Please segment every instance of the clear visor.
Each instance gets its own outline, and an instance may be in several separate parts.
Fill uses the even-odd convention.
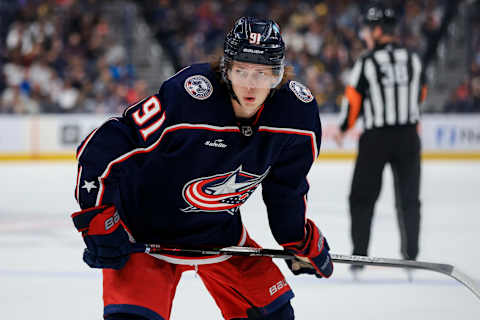
[[[271,66],[267,65],[250,63],[246,62],[232,61],[227,72],[229,80],[232,82],[232,85],[251,88],[259,88],[272,89],[279,85],[282,79],[284,72],[284,65],[276,66]]]

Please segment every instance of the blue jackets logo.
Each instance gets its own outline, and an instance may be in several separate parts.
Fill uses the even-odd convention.
[[[213,91],[213,87],[211,83],[205,76],[199,75],[195,75],[187,78],[184,83],[184,88],[193,98],[201,100],[207,99],[211,95]]]
[[[309,103],[309,102],[313,101],[314,98],[310,90],[304,85],[296,81],[290,81],[289,86],[289,87],[297,97],[299,100],[305,103]]]
[[[184,199],[190,206],[181,210],[185,212],[227,212],[233,215],[238,211],[239,206],[243,204],[256,189],[269,172],[269,168],[261,175],[257,175],[243,171],[241,166],[235,170],[230,172],[212,176],[199,178],[189,182],[184,186],[182,194]]]

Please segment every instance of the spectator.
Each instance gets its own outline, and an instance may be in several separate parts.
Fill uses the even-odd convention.
[[[299,81],[312,84],[319,99],[321,112],[339,112],[337,97],[341,95],[345,86],[344,73],[365,49],[358,35],[358,2],[351,0],[334,1],[330,0],[319,2],[304,0],[295,1],[279,0],[253,1],[185,0],[180,3],[168,0],[146,0],[138,3],[145,8],[145,15],[154,33],[176,69],[186,64],[197,61],[211,60],[211,56],[218,56],[222,48],[223,30],[231,26],[234,17],[247,14],[259,14],[276,19],[280,24],[288,46],[287,63],[292,66]],[[88,92],[99,88],[98,82],[105,80],[104,67],[110,70],[110,76],[105,86],[113,89],[98,95],[108,99],[109,95],[123,92],[112,87],[126,85],[128,92],[135,77],[132,66],[128,64],[127,53],[123,44],[112,40],[113,30],[102,11],[101,4],[109,2],[102,0],[39,0],[15,3],[8,10],[17,10],[16,14],[8,14],[16,19],[1,21],[5,28],[1,33],[6,60],[4,67],[6,88],[23,81],[24,69],[39,68],[38,61],[42,59],[42,73],[56,74],[56,81],[69,81],[79,92],[80,102],[87,98],[97,98],[97,92]],[[426,47],[425,37],[438,29],[443,1],[390,0],[402,15],[400,38],[408,47],[421,52]],[[478,22],[472,28],[474,50],[479,53]],[[83,106],[67,110],[71,112],[97,112]],[[40,112],[48,112],[44,108],[41,102]],[[36,82],[40,80],[36,76],[30,80]],[[66,110],[56,105],[57,110]],[[46,85],[40,85],[42,91]],[[50,92],[48,96],[56,95]]]
[[[111,40],[111,29],[105,17],[96,9],[94,0],[86,1],[75,0],[65,1],[44,1],[38,0],[18,7],[17,18],[11,22],[5,35],[5,62],[2,61],[3,70],[0,91],[2,102],[1,113],[73,112],[96,112],[89,103],[87,108],[83,103],[90,96],[100,96],[117,102],[125,100],[125,87],[133,77],[133,67],[125,63],[125,49],[119,44]],[[108,80],[102,87],[108,88],[108,92],[97,95],[91,91],[99,87],[98,79]],[[106,77],[105,72],[110,72],[110,76]],[[98,70],[94,69],[98,65],[102,67]],[[111,97],[110,95],[122,95],[118,97]],[[106,112],[113,111],[107,108]]]
[[[472,79],[472,91],[471,106],[470,110],[471,112],[480,113],[480,75]]]
[[[351,0],[314,2],[308,1],[265,1],[260,4],[254,1],[245,1],[230,14],[231,1],[214,1],[210,0],[196,1],[190,0],[182,1],[182,6],[173,5],[170,1],[152,1],[145,1],[146,14],[163,46],[175,57],[172,61],[177,69],[191,61],[200,61],[217,52],[221,45],[219,30],[226,24],[231,23],[233,16],[244,14],[253,14],[257,13],[277,19],[281,24],[289,50],[287,54],[288,63],[292,66],[298,78],[312,87],[317,94],[322,112],[335,112],[339,111],[337,100],[344,88],[343,73],[361,53],[364,49],[357,35],[358,23],[358,3]],[[423,2],[408,0],[392,1],[404,16],[401,32],[401,38],[406,39],[409,49],[423,49],[425,41],[421,36],[421,30],[438,27],[440,1],[429,1],[424,8]],[[325,81],[326,87],[319,85]],[[324,100],[325,108],[320,102]],[[182,28],[183,24],[189,28]],[[173,36],[180,33],[179,37]]]

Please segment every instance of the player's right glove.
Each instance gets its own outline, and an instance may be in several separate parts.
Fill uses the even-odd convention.
[[[284,246],[284,249],[295,254],[295,258],[290,260],[286,260],[287,265],[292,272],[296,275],[304,273],[313,274],[319,278],[325,277],[326,278],[330,277],[333,272],[333,264],[329,252],[330,249],[326,239],[311,219],[307,219],[306,228],[307,232],[304,241],[299,246],[289,245]]]
[[[87,248],[84,250],[83,259],[87,265],[93,268],[104,268],[121,269],[129,259],[129,255],[132,251],[134,241],[120,217],[114,205],[103,205],[76,212],[71,215],[75,226],[82,235]]]

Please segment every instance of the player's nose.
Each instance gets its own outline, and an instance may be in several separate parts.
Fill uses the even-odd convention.
[[[257,86],[257,80],[253,77],[255,76],[250,75],[247,79],[246,84],[247,89],[252,90],[256,88]]]

